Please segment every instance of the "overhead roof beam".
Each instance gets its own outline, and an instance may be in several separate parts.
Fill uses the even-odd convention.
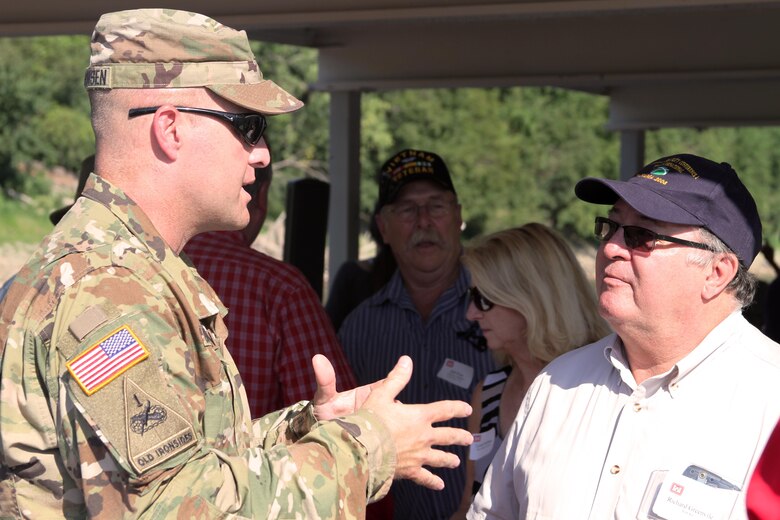
[[[556,1],[532,0],[483,3],[457,0],[429,0],[427,5],[397,0],[374,1],[371,8],[365,8],[366,3],[328,3],[329,8],[323,9],[320,1],[302,1],[291,4],[284,0],[268,0],[261,2],[250,0],[235,0],[221,5],[211,2],[192,0],[168,0],[167,7],[202,12],[230,26],[246,29],[250,33],[267,31],[311,29],[354,25],[441,21],[445,22],[461,20],[484,21],[511,18],[528,18],[552,16],[574,16],[650,12],[671,12],[686,10],[765,8],[777,4],[777,0],[560,0]],[[105,0],[101,2],[90,0],[71,0],[67,2],[44,0],[34,3],[6,2],[0,15],[0,36],[48,35],[61,34],[90,34],[96,21],[102,13],[129,8],[124,1],[118,0]]]

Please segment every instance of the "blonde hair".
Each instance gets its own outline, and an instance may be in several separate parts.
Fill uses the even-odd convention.
[[[610,328],[598,313],[594,289],[586,277],[572,250],[557,231],[538,223],[530,223],[521,227],[502,231],[483,237],[464,250],[463,263],[470,270],[472,282],[484,296],[496,304],[513,309],[522,314],[527,323],[527,345],[532,356],[545,363],[574,348],[593,342],[610,333]]]

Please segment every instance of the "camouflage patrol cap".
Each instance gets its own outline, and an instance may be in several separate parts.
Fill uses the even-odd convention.
[[[206,87],[221,97],[238,105],[257,112],[270,115],[294,111],[302,107],[303,103],[270,80],[265,80],[252,52],[245,32],[235,30],[201,14],[171,9],[139,9],[108,13],[101,16],[92,35],[90,64],[85,73],[85,85],[86,89]]]

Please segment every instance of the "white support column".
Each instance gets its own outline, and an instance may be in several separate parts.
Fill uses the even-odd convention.
[[[633,176],[645,163],[644,155],[645,155],[645,130],[620,130],[620,180],[626,180]]]
[[[329,288],[338,269],[345,261],[358,258],[360,183],[360,124],[361,118],[360,91],[336,91],[330,93],[330,139],[329,156],[330,196],[328,230],[329,256],[328,260],[329,278]]]

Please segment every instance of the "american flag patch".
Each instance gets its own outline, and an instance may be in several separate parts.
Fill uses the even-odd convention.
[[[67,364],[70,373],[87,395],[91,395],[103,387],[133,366],[147,358],[149,354],[147,350],[141,343],[129,327],[125,325],[113,332],[78,356]]]

